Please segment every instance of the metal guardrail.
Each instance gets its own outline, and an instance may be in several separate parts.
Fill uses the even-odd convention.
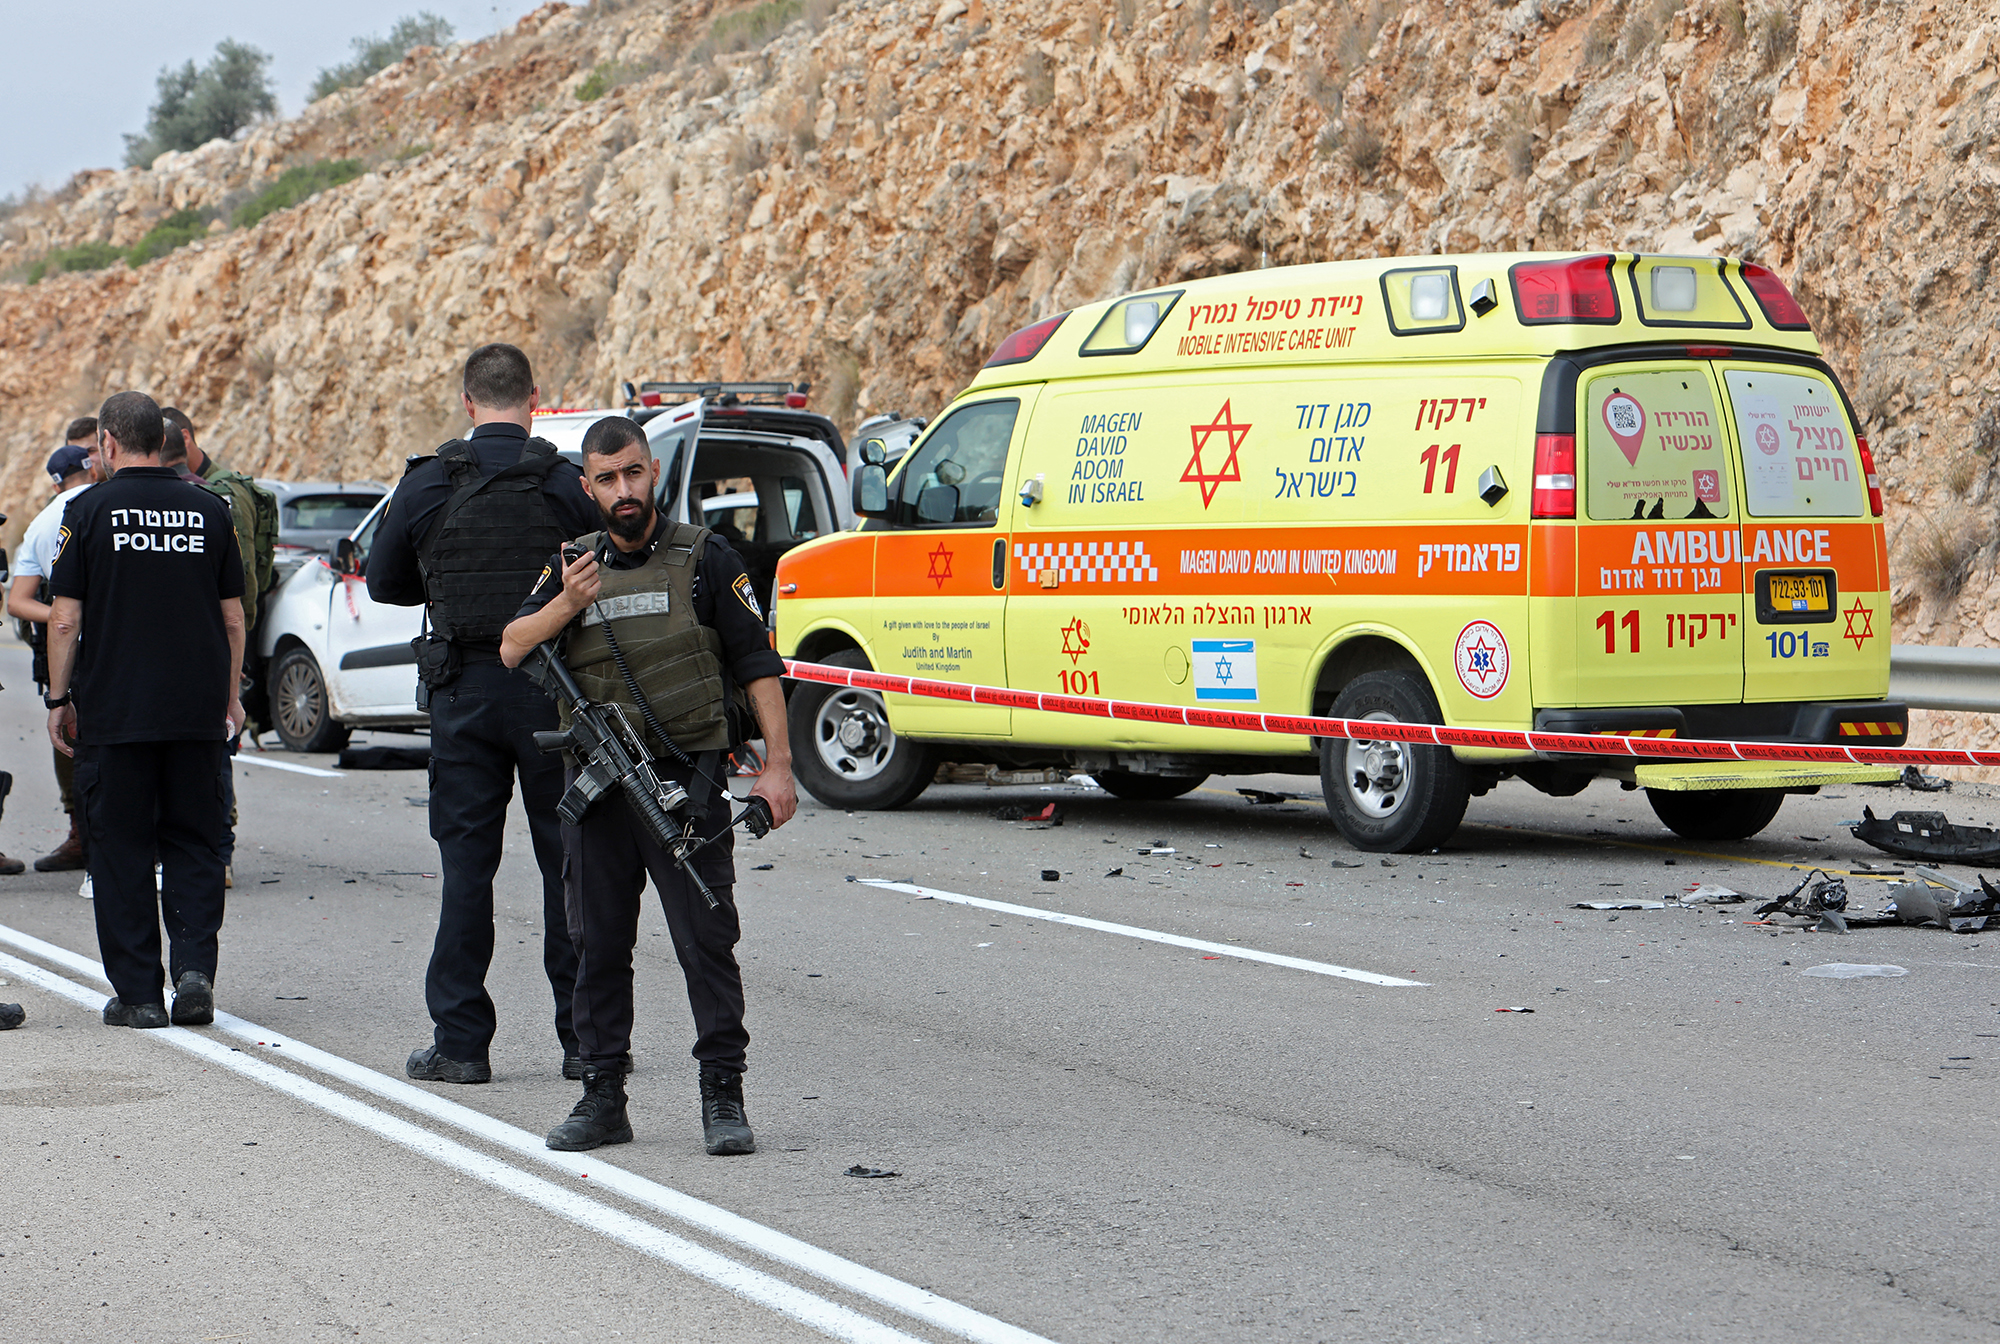
[[[2000,649],[1892,645],[1889,697],[1915,708],[2000,713]]]

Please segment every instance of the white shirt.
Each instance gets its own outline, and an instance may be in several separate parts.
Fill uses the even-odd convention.
[[[91,486],[87,483],[61,492],[34,517],[25,530],[12,575],[17,578],[26,576],[46,578],[52,571],[60,541],[59,532],[66,505]]]

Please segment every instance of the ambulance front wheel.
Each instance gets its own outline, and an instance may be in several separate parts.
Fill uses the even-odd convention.
[[[1671,830],[1685,839],[1701,841],[1742,840],[1758,834],[1775,819],[1785,796],[1782,790],[1709,790],[1675,791],[1647,789],[1648,800],[1659,819]]]
[[[882,696],[875,691],[822,683],[799,682],[788,700],[788,725],[796,780],[823,804],[847,809],[880,810],[899,808],[916,798],[930,783],[938,764],[929,745],[899,737],[893,732]],[[857,649],[832,652],[820,661],[832,666],[870,670],[866,657]]]
[[[1456,831],[1470,798],[1469,774],[1448,748],[1382,739],[1323,739],[1320,744],[1320,771],[1324,798],[1337,828],[1354,847],[1369,852],[1419,853],[1438,847]],[[1439,723],[1442,716],[1428,684],[1419,675],[1399,669],[1366,672],[1347,684],[1331,706],[1332,717],[1383,722]]]

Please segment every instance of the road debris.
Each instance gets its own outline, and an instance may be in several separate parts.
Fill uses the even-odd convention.
[[[1850,825],[1851,834],[1867,844],[1900,857],[1936,863],[1949,862],[1971,865],[2000,865],[2000,832],[1990,828],[1956,825],[1939,812],[1899,811],[1885,820],[1877,818],[1870,808],[1864,808],[1864,820]]]
[[[1664,901],[1630,900],[1621,901],[1577,902],[1571,908],[1601,911],[1629,911],[1662,910],[1668,906]]]
[[[1889,890],[1892,901],[1883,914],[1893,915],[1897,923],[1942,929],[1965,935],[2000,928],[2000,890],[1981,876],[1979,887],[1973,888],[1934,872],[1924,872],[1920,881],[1895,883]],[[1950,894],[1950,900],[1943,899],[1932,886],[1944,887]]]
[[[1495,1013],[1510,1013],[1531,1014],[1536,1011],[1534,1008],[1514,1006],[1516,1007],[1504,1007],[1495,1009]]]
[[[900,1172],[857,1164],[843,1171],[844,1176],[866,1179],[880,1179],[901,1176]]]
[[[12,1030],[22,1025],[25,1020],[25,1011],[22,1005],[13,1003],[0,1003],[0,1031]]]
[[[1698,883],[1688,887],[1678,899],[1683,904],[1735,904],[1745,902],[1748,898],[1743,894],[1721,885],[1709,883]]]
[[[752,871],[771,871],[776,866],[772,863],[764,863],[753,866]]]
[[[1112,878],[1119,877],[1124,875],[1124,870],[1122,866],[1109,870],[1104,876],[1107,878]]]
[[[1022,822],[1041,823],[1043,828],[1063,825],[1063,815],[1059,806],[1052,802],[1037,810],[1025,810],[1022,804],[1009,804],[996,809],[993,815],[996,820],[1007,822]]]
[[[1061,876],[1060,870],[1056,869],[1041,869],[1041,880],[1048,882],[1055,882],[1060,880]]]
[[[1172,856],[1177,854],[1177,849],[1173,847],[1165,847],[1155,846],[1153,847],[1140,847],[1136,852],[1142,856]]]
[[[1900,966],[1879,964],[1831,963],[1802,969],[1798,975],[1809,977],[1843,979],[1880,977],[1885,978],[1902,977],[1908,975],[1908,970]]]
[[[1924,774],[1916,765],[1905,766],[1898,783],[1914,791],[1925,792],[1950,791],[1953,782],[1946,778]]]
[[[1759,918],[1773,913],[1818,920],[1817,931],[1844,934],[1849,933],[1849,923],[1845,914],[1848,898],[1844,881],[1815,868],[1807,873],[1793,889],[1784,896],[1758,907],[1754,912]],[[1814,883],[1815,874],[1821,879]]]
[[[1330,867],[1338,869],[1354,869],[1362,867],[1362,864],[1346,862],[1338,859],[1330,860]]]
[[[338,754],[337,765],[340,769],[369,771],[417,770],[428,768],[431,756],[428,746],[385,746],[346,747]]]
[[[1250,788],[1239,787],[1236,791],[1254,806],[1277,805],[1300,800],[1300,795]]]

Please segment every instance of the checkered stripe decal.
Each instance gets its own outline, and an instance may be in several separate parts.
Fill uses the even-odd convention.
[[[1157,567],[1140,542],[1015,542],[1014,552],[1022,571],[1032,583],[1042,571],[1055,569],[1061,582],[1110,583],[1157,582],[1159,575]]]

